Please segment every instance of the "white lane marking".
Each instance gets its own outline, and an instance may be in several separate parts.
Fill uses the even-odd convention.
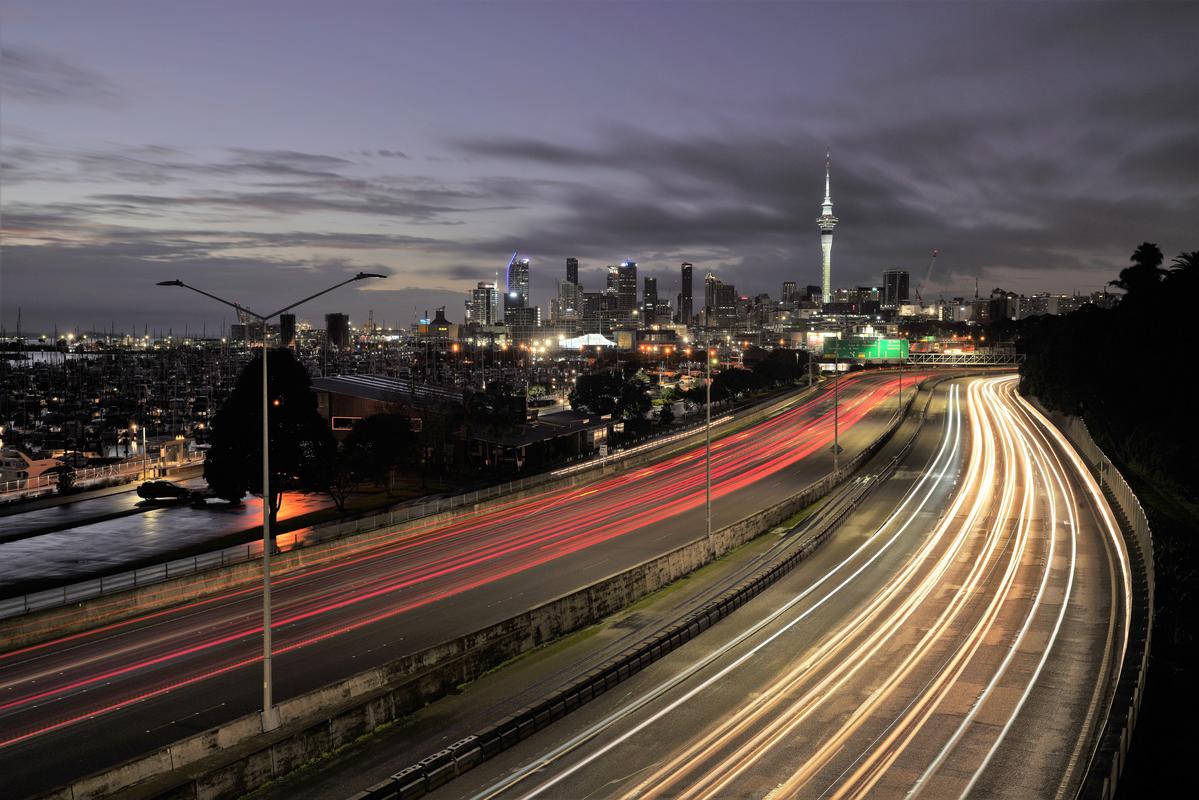
[[[923,509],[944,479],[961,443],[960,406],[955,413],[946,415],[946,429],[932,468],[923,475],[888,519],[852,553],[806,589],[725,645],[620,709],[506,778],[495,783],[473,796],[471,800],[484,800],[507,790],[572,751],[680,684],[753,636],[793,608],[862,553],[878,535],[896,520],[931,477],[936,479],[909,517],[874,554],[808,609],[713,676],[649,718],[524,796],[535,797],[666,715],[737,668],[821,607],[854,580],[895,543]],[[951,404],[958,394],[956,383],[951,388]],[[938,469],[943,456],[947,461]],[[947,453],[950,441],[954,446]]]

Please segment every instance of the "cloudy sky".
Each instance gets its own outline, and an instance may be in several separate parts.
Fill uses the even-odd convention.
[[[601,288],[603,266],[631,257],[673,297],[681,260],[734,282],[741,293],[778,292],[782,280],[819,283],[819,213],[826,146],[832,150],[835,214],[834,285],[874,284],[887,267],[923,273],[933,247],[941,253],[926,295],[1016,290],[1093,291],[1112,278],[1141,240],[1157,241],[1169,255],[1199,248],[1199,3],[1045,2],[638,3],[160,2],[3,1],[0,118],[4,242],[0,256],[0,315],[11,332],[20,306],[25,331],[59,327],[215,329],[231,315],[193,294],[152,285],[175,276],[263,311],[283,305],[361,268],[385,270],[392,278],[312,303],[309,318],[334,310],[402,325],[440,303],[460,321],[465,289],[501,270],[514,249],[532,258],[534,300],[546,303],[569,255],[581,258],[584,288]]]

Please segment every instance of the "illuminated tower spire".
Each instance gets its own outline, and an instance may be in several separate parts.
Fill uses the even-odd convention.
[[[833,230],[838,220],[833,214],[833,206],[831,198],[831,154],[826,151],[826,184],[821,215],[817,221],[821,231],[821,244],[823,257],[822,264],[822,303],[828,303],[832,302],[831,283],[831,255],[833,235]]]

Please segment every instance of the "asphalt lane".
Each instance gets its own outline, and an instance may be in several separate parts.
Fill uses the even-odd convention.
[[[689,541],[703,530],[703,448],[580,487],[542,494],[425,529],[415,536],[378,535],[377,549],[333,563],[316,564],[275,581],[276,696],[282,699],[504,618]],[[0,656],[0,766],[10,791],[18,796],[43,790],[257,709],[260,701],[260,597],[249,590],[197,603],[111,629]],[[832,401],[827,393],[713,443],[714,527],[727,524],[821,477],[831,465]],[[842,382],[840,436],[848,458],[875,439],[895,412],[895,376],[872,374]]]
[[[958,797],[965,793],[1014,798],[1070,796],[1079,781],[1121,654],[1127,580],[1116,557],[1119,536],[1086,471],[1071,464],[1070,453],[1013,393],[1013,380],[980,379],[954,391],[934,458],[890,517],[885,496],[915,479],[910,470],[898,472],[819,555],[699,638],[586,707],[441,789],[434,797]],[[929,450],[927,426],[920,449]]]

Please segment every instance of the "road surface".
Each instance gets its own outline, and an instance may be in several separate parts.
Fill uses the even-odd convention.
[[[918,478],[901,469],[888,484],[912,483],[899,505],[885,503],[886,488],[835,537],[836,543],[702,636],[590,704],[439,790],[433,797],[707,798],[874,797],[1072,797],[1081,780],[1121,662],[1128,620],[1129,579],[1118,530],[1094,482],[1058,436],[1015,393],[1015,377],[960,381],[945,399],[939,446]]]
[[[276,697],[285,698],[508,617],[694,539],[703,532],[704,463],[702,446],[649,466],[625,471],[582,486],[543,493],[439,524],[428,523],[415,535],[376,534],[378,548],[346,560],[312,564],[273,582]],[[0,655],[0,765],[9,793],[19,796],[47,789],[260,708],[260,595],[249,588],[87,633]],[[810,400],[793,402],[766,420],[713,443],[713,527],[731,523],[826,474],[831,464],[832,395],[827,390]],[[840,427],[845,459],[864,448],[883,431],[896,410],[896,376],[874,372],[841,381]]]

